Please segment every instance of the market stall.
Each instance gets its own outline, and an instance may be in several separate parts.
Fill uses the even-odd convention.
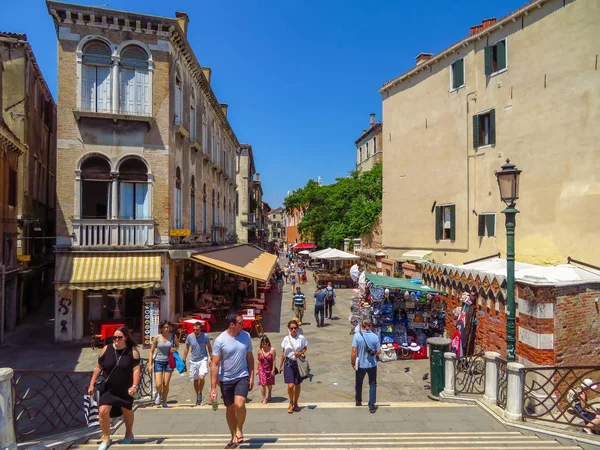
[[[329,262],[328,269],[316,270],[313,274],[315,281],[319,287],[324,287],[330,281],[334,288],[353,288],[355,284],[349,273],[352,261],[357,260],[358,256],[341,250],[329,248],[325,250],[313,253],[310,256],[316,259]]]
[[[416,359],[427,358],[427,339],[431,337],[442,336],[445,325],[445,306],[440,297],[446,293],[421,284],[419,280],[410,280],[365,273],[366,283],[362,297],[355,297],[352,302],[350,320],[353,327],[359,324],[362,319],[369,318],[373,324],[372,331],[379,336],[382,346],[381,361],[387,361],[401,359]]]

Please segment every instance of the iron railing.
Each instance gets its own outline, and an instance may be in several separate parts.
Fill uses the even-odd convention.
[[[500,358],[496,358],[497,366],[497,378],[496,401],[496,405],[503,409],[506,409],[507,399],[508,376],[507,367],[507,361]]]
[[[575,409],[576,404],[581,403],[583,407],[596,411],[600,414],[600,388],[593,389],[589,387],[585,389],[587,400],[580,402],[576,399],[583,388],[585,379],[591,379],[596,383],[600,382],[600,366],[568,366],[564,367],[541,367],[521,369],[524,381],[523,386],[523,403],[522,414],[524,419],[532,419],[579,427],[585,427],[587,423],[582,414]],[[600,426],[596,426],[595,431],[600,433]]]
[[[456,361],[454,378],[455,380],[455,390],[456,394],[483,394],[485,391],[485,362],[483,353],[480,354],[458,358]]]
[[[53,371],[25,371],[15,370],[13,379],[14,417],[14,426],[18,442],[31,441],[43,437],[87,427],[83,411],[83,397],[87,392],[91,377],[93,372]],[[140,398],[135,402],[141,402],[151,399],[153,391],[153,377],[145,371],[149,360],[141,358]]]

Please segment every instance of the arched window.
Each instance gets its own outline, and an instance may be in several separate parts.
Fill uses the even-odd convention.
[[[119,180],[119,218],[127,220],[143,220],[149,218],[149,185],[148,181],[147,168],[144,162],[138,158],[133,157],[125,160],[120,164],[118,180]]]
[[[111,194],[110,185],[111,185],[110,166],[109,162],[105,158],[98,156],[93,156],[85,160],[81,166],[81,205],[80,210],[82,219],[108,219],[110,212],[110,198]]]
[[[190,141],[194,142],[196,139],[196,96],[195,90],[192,86],[191,92],[190,103]]]
[[[111,80],[111,68],[112,64],[111,51],[110,47],[102,41],[98,40],[92,40],[83,47],[82,65],[81,108],[84,110],[96,112],[111,112],[112,108],[111,95],[112,91]]]
[[[151,90],[149,64],[149,56],[144,49],[136,45],[127,45],[121,53],[120,62],[120,112],[125,114],[140,115],[151,115]]]
[[[175,125],[181,125],[183,118],[183,79],[178,65],[176,69],[175,80],[175,115],[174,119],[175,121]]]
[[[190,225],[191,233],[196,233],[196,195],[195,178],[192,174],[191,181],[190,204]]]
[[[182,229],[182,199],[181,194],[182,184],[181,171],[179,167],[176,168],[175,185],[175,229]]]
[[[207,200],[206,183],[203,184],[202,215],[202,230],[203,234],[207,234]]]

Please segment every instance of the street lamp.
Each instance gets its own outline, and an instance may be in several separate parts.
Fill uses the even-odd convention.
[[[515,313],[514,288],[515,260],[515,246],[514,239],[516,223],[516,214],[520,212],[515,208],[516,201],[519,197],[519,179],[521,171],[507,159],[500,172],[495,172],[499,187],[501,200],[507,205],[506,209],[501,212],[505,214],[505,219],[507,239],[507,310],[506,315],[507,319],[506,323],[507,337],[507,362],[516,362],[516,336]]]

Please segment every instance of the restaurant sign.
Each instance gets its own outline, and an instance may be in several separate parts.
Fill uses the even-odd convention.
[[[170,236],[174,236],[185,237],[190,236],[191,232],[190,229],[170,229],[170,233],[169,231]]]
[[[20,262],[27,262],[31,261],[31,255],[17,255],[17,261]]]

